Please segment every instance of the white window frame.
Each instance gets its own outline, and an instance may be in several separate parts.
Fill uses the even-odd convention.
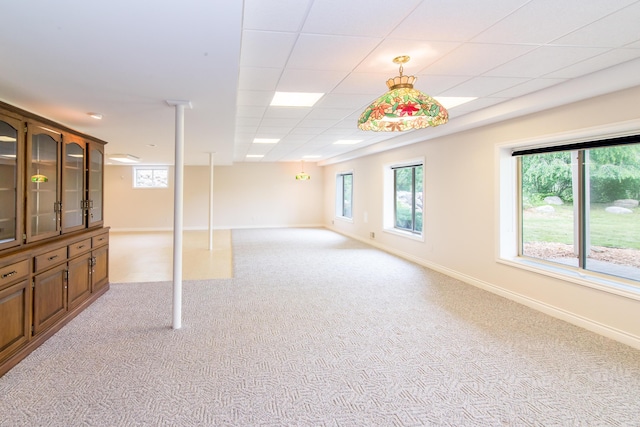
[[[383,165],[383,230],[384,232],[400,236],[413,240],[424,242],[425,226],[424,216],[426,195],[426,166],[424,157],[419,157],[398,162],[391,163]],[[395,206],[394,169],[411,166],[422,165],[423,169],[423,180],[422,184],[423,204],[423,211],[422,232],[419,234],[399,229],[395,227]]]
[[[497,237],[496,258],[497,262],[588,287],[634,299],[640,301],[640,288],[636,282],[622,278],[601,274],[587,270],[568,267],[557,264],[547,263],[543,260],[520,257],[518,253],[519,241],[519,200],[517,159],[511,155],[513,149],[535,148],[593,141],[637,134],[640,124],[640,120],[631,120],[606,126],[583,129],[565,133],[508,142],[496,145],[496,194],[500,195],[496,198],[496,229],[499,235]]]
[[[336,174],[336,186],[335,209],[335,218],[341,220],[353,223],[354,210],[353,201],[353,197],[354,175],[353,170],[348,170]],[[351,201],[351,217],[345,216],[343,214],[344,207],[343,204],[344,198],[344,194],[343,179],[345,175],[351,175],[352,182]]]
[[[134,166],[132,172],[132,184],[134,189],[165,189],[169,188],[169,183],[170,177],[169,168],[166,166]],[[138,170],[166,171],[167,175],[167,186],[160,186],[156,185],[150,186],[139,186],[137,180]],[[155,181],[152,179],[154,183]]]

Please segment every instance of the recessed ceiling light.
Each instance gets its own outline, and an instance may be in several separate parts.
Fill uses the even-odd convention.
[[[312,107],[325,93],[313,93],[291,92],[276,92],[270,104],[272,106],[299,107]]]
[[[89,112],[91,113],[87,113],[89,116],[95,119],[100,120],[103,118],[103,115],[99,113]]]
[[[264,155],[247,155],[246,158],[260,158],[264,157]]]
[[[271,144],[276,143],[280,141],[280,139],[272,138],[254,138],[253,143],[260,143]]]
[[[112,155],[108,155],[109,159],[119,162],[124,163],[138,163],[141,159],[137,157],[129,154],[114,154]]]
[[[434,97],[437,101],[441,103],[445,108],[449,109],[467,103],[478,98],[476,97],[442,97],[438,96]]]
[[[356,144],[360,142],[362,142],[362,140],[338,140],[334,142],[334,144],[341,145],[345,145]]]
[[[301,157],[307,159],[316,158],[320,158],[323,156],[319,155],[306,155],[304,156]]]

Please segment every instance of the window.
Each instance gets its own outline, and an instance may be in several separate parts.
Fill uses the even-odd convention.
[[[578,144],[527,150],[514,151],[513,155],[518,157],[519,199],[519,255],[589,271],[640,281],[640,209],[637,204],[640,199],[640,135]]]
[[[422,233],[423,217],[423,164],[413,164],[402,166],[392,167],[393,173],[393,190],[394,210],[393,214],[394,220],[394,228],[420,235]]]
[[[353,175],[352,171],[347,173],[342,173],[337,175],[336,182],[336,216],[344,218],[352,219],[352,208],[353,186]]]
[[[160,168],[156,167],[134,167],[134,188],[168,188],[168,168],[164,167]]]

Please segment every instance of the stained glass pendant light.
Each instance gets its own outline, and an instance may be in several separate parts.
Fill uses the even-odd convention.
[[[31,182],[37,183],[41,183],[48,182],[48,178],[44,175],[40,174],[36,174],[36,175],[31,176]]]
[[[304,172],[304,161],[301,161],[301,167],[302,171],[298,174],[295,176],[296,180],[310,180],[310,175]]]
[[[418,77],[403,75],[403,64],[410,60],[410,56],[399,56],[393,59],[394,63],[399,64],[399,75],[387,81],[388,91],[373,102],[361,115],[358,121],[358,128],[367,131],[404,131],[412,129],[418,129],[443,124],[448,121],[448,111],[435,99],[413,88],[413,84]]]

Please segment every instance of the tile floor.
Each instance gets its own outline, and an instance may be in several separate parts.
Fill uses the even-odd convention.
[[[173,280],[173,232],[169,231],[162,232],[110,232],[109,263],[109,279],[111,283],[151,282]],[[184,231],[183,238],[183,280],[197,280],[231,278],[233,273],[232,267],[231,230],[215,230],[213,237],[213,250],[209,252],[208,243],[208,231]]]

